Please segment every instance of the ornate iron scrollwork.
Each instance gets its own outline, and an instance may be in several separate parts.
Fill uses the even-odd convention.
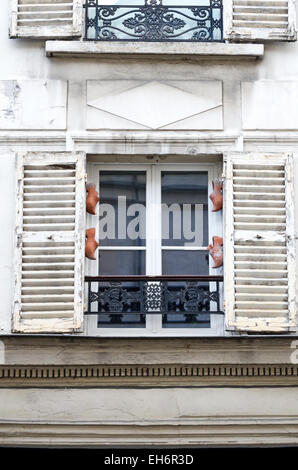
[[[198,280],[176,277],[174,279],[164,276],[148,279],[142,276],[126,277],[121,280],[108,279],[109,277],[100,276],[95,278],[87,277],[88,289],[88,310],[86,314],[108,315],[111,323],[124,323],[124,317],[128,315],[140,316],[141,321],[148,314],[161,314],[165,319],[169,315],[182,315],[184,319],[179,323],[197,322],[201,314],[220,313],[220,296],[219,287],[220,277],[198,276]],[[209,282],[214,282],[216,289],[211,290]],[[94,291],[94,283],[98,288]]]
[[[205,0],[206,4],[198,6],[177,6],[163,5],[161,0],[145,0],[143,5],[122,5],[114,6],[101,5],[96,1],[88,1],[84,5],[86,12],[86,40],[107,40],[112,41],[116,40],[123,41],[127,40],[140,41],[190,41],[194,42],[203,41],[214,41],[221,42],[223,39],[222,28],[222,0]]]

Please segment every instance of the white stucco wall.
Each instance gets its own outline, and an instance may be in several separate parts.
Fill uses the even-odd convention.
[[[0,333],[10,333],[13,277],[13,247],[15,190],[14,150],[27,149],[71,150],[76,147],[72,137],[75,133],[84,134],[92,129],[96,132],[102,129],[118,131],[139,130],[150,136],[161,123],[154,123],[154,115],[144,123],[141,116],[138,123],[134,123],[122,113],[128,100],[119,103],[119,116],[113,117],[103,113],[103,109],[113,109],[117,115],[117,99],[113,100],[115,92],[155,83],[150,89],[153,98],[158,99],[159,93],[164,102],[164,114],[162,124],[168,123],[167,131],[178,130],[196,135],[196,129],[211,135],[235,136],[230,150],[245,150],[296,151],[298,143],[298,106],[294,103],[298,88],[298,43],[284,43],[266,44],[264,59],[246,60],[207,59],[188,62],[174,57],[169,60],[109,60],[100,58],[50,58],[45,55],[44,42],[24,39],[12,40],[8,38],[8,0],[1,5],[0,28],[0,180],[0,208],[1,222],[0,265]],[[171,125],[171,106],[183,106],[183,93],[193,100],[194,112],[201,113],[196,119],[180,115],[176,108],[179,124]],[[98,108],[85,105],[89,99],[93,102],[99,100]],[[25,132],[38,139],[27,144]],[[296,197],[296,230],[298,227],[298,201]],[[199,83],[210,82],[203,93]],[[298,176],[297,158],[295,164],[295,175]],[[102,100],[102,94],[108,94],[109,99]],[[134,102],[134,91],[128,99]],[[218,86],[222,81],[222,95]],[[211,153],[213,146],[205,148]],[[287,107],[286,99],[292,100]],[[44,142],[40,136],[46,136]],[[211,117],[204,116],[211,112]],[[283,115],[288,119],[281,119]]]

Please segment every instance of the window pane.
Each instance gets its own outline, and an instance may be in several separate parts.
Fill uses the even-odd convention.
[[[145,250],[139,251],[126,251],[116,250],[114,251],[101,251],[99,254],[99,275],[115,275],[119,276],[132,275],[145,275]]]
[[[207,251],[190,251],[182,250],[178,251],[174,250],[163,250],[162,257],[162,271],[163,275],[209,275],[209,255]]]
[[[173,171],[171,172],[162,172],[162,234],[164,246],[183,246],[187,245],[202,246],[207,246],[208,242],[208,172],[187,172]]]
[[[165,328],[211,328],[210,317],[210,313],[205,313],[203,312],[197,315],[176,313],[171,314],[163,315],[162,327]],[[184,287],[181,286],[177,288]]]
[[[210,302],[204,301],[195,302],[195,311],[199,311],[199,314],[188,313],[192,305],[193,295],[197,299],[197,291],[190,292],[181,298],[180,293],[186,289],[187,283],[183,281],[176,281],[168,284],[172,297],[172,301],[170,305],[171,314],[163,315],[163,328],[210,328],[210,316],[209,312],[210,306]],[[208,252],[200,251],[181,251],[163,250],[163,274],[168,275],[209,275],[208,256]],[[209,291],[209,282],[200,282],[199,285],[202,291]]]
[[[101,171],[99,179],[100,183],[99,225],[99,241],[101,246],[144,246],[146,235],[146,217],[145,213],[146,201],[146,173],[135,171]]]
[[[100,289],[101,299],[97,306],[99,312],[104,312],[98,315],[98,328],[144,328],[146,323],[145,316],[140,314],[140,305],[139,293],[141,289],[141,283],[133,281],[122,282],[120,283],[100,283]],[[145,275],[145,251],[116,251],[101,252],[99,260],[99,275]]]

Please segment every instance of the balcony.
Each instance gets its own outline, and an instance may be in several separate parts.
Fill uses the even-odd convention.
[[[99,327],[124,327],[132,324],[141,326],[145,324],[146,315],[162,315],[163,325],[169,327],[174,324],[188,326],[206,327],[210,320],[210,314],[222,314],[220,298],[222,276],[99,276],[93,277],[87,276],[85,279],[88,298],[86,315],[97,315]]]
[[[173,5],[168,1],[157,0],[141,0],[139,5],[123,5],[119,2],[115,5],[99,5],[97,1],[90,1],[85,2],[85,40],[92,41],[121,41],[166,42],[170,41],[189,42],[223,42],[223,13],[222,0],[198,0],[197,5],[193,4],[189,6],[179,5],[173,0]]]

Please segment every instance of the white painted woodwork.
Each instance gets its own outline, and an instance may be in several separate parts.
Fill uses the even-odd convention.
[[[51,38],[57,38],[80,37],[82,34],[83,4],[82,0],[11,0],[10,35],[11,38],[21,37],[40,38],[50,39]]]
[[[153,164],[136,163],[138,164],[126,163],[121,164],[116,161],[112,163],[87,163],[88,181],[96,184],[97,191],[101,194],[100,185],[100,171],[106,171],[115,170],[124,172],[133,170],[146,171],[146,191],[147,209],[146,213],[147,223],[146,246],[99,246],[98,254],[102,251],[146,250],[146,275],[157,276],[162,274],[162,253],[170,249],[175,257],[175,251],[193,251],[193,255],[202,250],[206,250],[207,246],[189,246],[185,245],[175,246],[166,246],[162,244],[162,235],[160,206],[162,201],[161,196],[161,173],[168,171],[208,171],[208,196],[213,192],[212,181],[220,177],[222,170],[222,165],[217,163],[180,163],[170,163],[164,164],[162,158]],[[202,328],[163,328],[161,316],[157,315],[146,315],[146,328],[100,328],[95,315],[87,316],[86,326],[88,335],[104,337],[168,337],[215,336],[224,334],[223,315],[210,314],[210,327]],[[214,236],[222,236],[222,211],[212,212],[212,202],[208,197],[209,208],[208,212],[209,244]],[[98,264],[93,261],[86,260],[86,273],[90,276],[98,275]],[[210,262],[209,275],[222,275],[222,268],[213,269]],[[87,226],[94,224],[94,216],[87,214]],[[215,283],[210,283],[210,290],[216,290]],[[211,312],[216,310],[216,305],[211,302]],[[98,224],[95,229],[98,231]]]
[[[14,312],[13,324],[15,332],[67,332],[80,329],[83,321],[83,286],[85,235],[85,157],[83,153],[19,153],[17,157],[17,188],[16,265]]]
[[[296,324],[295,291],[295,263],[293,205],[292,156],[284,154],[262,154],[232,153],[225,156],[225,178],[224,201],[225,231],[225,302],[226,324],[227,329],[261,332],[275,332],[295,330]]]
[[[296,5],[295,0],[224,0],[224,36],[226,40],[231,41],[245,42],[264,41],[294,41],[297,39],[296,18]]]

